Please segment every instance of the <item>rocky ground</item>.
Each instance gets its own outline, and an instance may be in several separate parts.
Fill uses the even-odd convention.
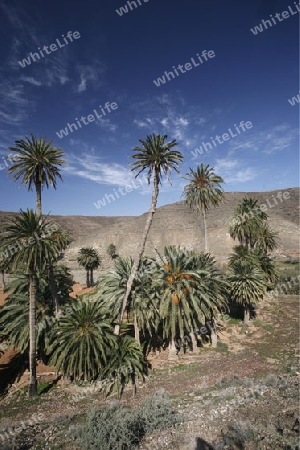
[[[170,396],[173,410],[182,414],[182,422],[177,426],[144,438],[140,446],[140,450],[174,450],[219,450],[223,449],[240,450],[272,449],[277,450],[299,450],[299,394],[300,372],[298,366],[300,354],[299,343],[299,305],[297,296],[284,296],[264,301],[257,312],[257,317],[248,328],[238,321],[224,322],[222,331],[219,335],[221,345],[215,350],[208,347],[201,348],[194,354],[179,355],[178,361],[168,361],[166,352],[148,355],[153,368],[146,383],[140,385],[134,397],[131,388],[126,389],[121,404],[131,407],[158,391]],[[0,401],[0,450],[45,449],[80,450],[80,442],[76,437],[78,427],[84,422],[85,412],[92,407],[117,400],[111,398],[104,400],[100,391],[89,392],[86,387],[57,383],[52,386],[47,382],[54,378],[46,375],[42,380],[45,391],[37,398],[29,399],[22,385],[12,386],[7,395]]]

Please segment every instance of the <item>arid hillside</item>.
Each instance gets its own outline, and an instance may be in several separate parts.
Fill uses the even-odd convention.
[[[71,231],[74,241],[64,255],[65,262],[74,270],[76,281],[84,281],[83,272],[79,271],[76,259],[78,250],[83,246],[92,246],[98,250],[102,258],[102,270],[110,263],[105,250],[110,242],[115,244],[119,255],[124,256],[134,255],[143,230],[147,214],[139,216],[121,216],[117,217],[97,216],[52,216],[55,222]],[[171,244],[184,246],[191,249],[200,250],[204,248],[201,216],[189,208],[184,201],[160,207],[156,212],[146,248],[146,254],[155,255],[155,247],[160,252],[165,245]],[[247,193],[267,206],[267,212],[270,217],[270,225],[279,233],[280,239],[279,247],[276,251],[276,256],[298,256],[299,252],[299,188],[291,188],[280,191],[256,192]],[[225,262],[235,242],[229,236],[228,229],[230,218],[236,205],[246,194],[245,192],[231,192],[226,194],[225,201],[220,207],[210,210],[207,216],[210,252],[221,262]],[[0,212],[0,224],[13,213]],[[145,204],[145,210],[149,206]]]

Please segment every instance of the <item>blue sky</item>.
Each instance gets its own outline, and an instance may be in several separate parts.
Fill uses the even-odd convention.
[[[64,151],[68,165],[62,170],[63,182],[58,182],[57,190],[43,190],[43,210],[52,214],[101,215],[137,215],[148,210],[151,191],[143,180],[134,186],[130,166],[132,150],[139,140],[154,132],[168,135],[169,140],[176,139],[184,156],[179,175],[171,174],[172,185],[163,182],[159,199],[159,206],[179,200],[185,182],[182,178],[191,166],[194,170],[201,162],[209,164],[225,179],[225,191],[260,191],[299,186],[299,180],[299,104],[292,105],[287,101],[299,93],[299,15],[294,1],[254,0],[250,2],[212,0],[148,0],[120,15],[115,11],[128,3],[123,0],[86,0],[82,2],[54,0],[50,2],[2,0],[0,7],[1,58],[0,77],[1,104],[0,109],[0,184],[1,194],[0,211],[15,211],[35,206],[35,194],[10,179],[3,162],[15,140],[30,135],[45,136]],[[99,111],[108,102],[117,104],[118,108],[60,138],[56,134],[79,118]],[[229,127],[235,135],[194,158],[193,152],[203,143],[228,132]],[[290,16],[255,34],[250,30],[272,16],[287,10]],[[193,67],[157,87],[154,80],[188,62]],[[47,45],[49,54],[22,67],[18,62]],[[205,51],[213,51],[215,56],[197,66],[190,63]],[[80,37],[70,42],[66,36],[69,31],[78,32]],[[239,126],[241,121],[252,123],[252,127],[243,131]],[[49,46],[56,43],[57,49],[51,52]],[[235,125],[239,127],[240,133],[234,133]]]

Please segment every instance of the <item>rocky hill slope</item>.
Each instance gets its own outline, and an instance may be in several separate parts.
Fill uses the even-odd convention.
[[[77,273],[78,268],[76,257],[79,249],[84,246],[92,246],[97,249],[103,260],[102,269],[108,266],[109,260],[106,254],[106,249],[109,243],[115,243],[119,255],[124,256],[134,255],[143,230],[147,214],[139,216],[121,216],[117,217],[95,216],[52,216],[53,220],[70,231],[73,236],[74,241],[64,255],[65,262]],[[189,208],[183,200],[176,203],[163,206],[157,209],[146,247],[146,254],[155,256],[155,248],[161,251],[165,245],[171,244],[184,246],[190,249],[200,250],[204,248],[202,219],[200,215]],[[276,256],[298,256],[299,252],[299,188],[291,188],[280,191],[256,192],[248,193],[266,206],[270,224],[280,235],[279,247],[276,251]],[[217,208],[209,211],[207,216],[210,251],[215,258],[221,262],[225,262],[235,242],[229,237],[228,228],[231,216],[236,205],[247,193],[244,192],[227,192],[225,198],[225,202]],[[0,212],[0,228],[2,222],[14,213]],[[82,273],[78,272],[77,280],[82,282]]]

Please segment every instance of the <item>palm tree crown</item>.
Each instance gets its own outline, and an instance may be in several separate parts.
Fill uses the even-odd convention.
[[[206,212],[211,206],[216,207],[224,200],[224,190],[220,184],[225,182],[220,176],[215,174],[213,168],[208,165],[200,164],[195,171],[190,168],[190,172],[184,178],[190,183],[185,186],[182,195],[186,198],[186,203],[200,211],[202,215],[204,224],[205,251],[208,251],[207,233],[206,226]]]
[[[247,247],[254,248],[255,242],[256,241],[258,232],[264,222],[268,217],[266,213],[262,211],[259,207],[258,201],[251,197],[247,196],[242,199],[242,200],[236,207],[234,211],[233,218],[231,222],[229,231],[232,238],[237,240],[243,245],[245,244]]]
[[[228,280],[230,284],[230,295],[233,301],[241,304],[244,308],[244,321],[248,322],[250,315],[250,309],[252,304],[262,299],[266,288],[266,281],[265,274],[258,265],[249,260],[244,260],[238,259],[230,262]]]
[[[116,345],[115,337],[112,333],[112,329],[108,319],[108,313],[99,302],[93,302],[81,299],[73,302],[66,312],[66,316],[60,316],[51,333],[50,338],[49,352],[51,353],[50,363],[67,375],[72,375],[76,378],[84,377],[85,380],[89,380],[100,375],[111,354]]]
[[[142,147],[137,146],[132,150],[136,153],[131,157],[136,160],[136,161],[131,164],[132,168],[131,170],[137,172],[137,176],[146,169],[148,171],[147,175],[149,184],[153,174],[157,177],[157,181],[161,183],[162,176],[164,173],[167,177],[173,168],[177,173],[179,162],[182,162],[183,158],[182,154],[178,151],[172,149],[179,144],[177,144],[176,139],[166,144],[167,135],[162,136],[153,134],[154,135],[148,135],[145,140],[140,139],[139,141],[142,145]]]
[[[21,265],[24,269],[26,273],[32,273],[38,269],[41,270],[50,261],[56,258],[59,250],[58,246],[52,238],[53,229],[57,230],[57,226],[50,221],[45,217],[35,214],[33,210],[28,209],[25,211],[20,210],[19,215],[10,220],[5,226],[0,239],[7,262],[13,271],[17,270]]]
[[[15,147],[10,147],[9,150],[15,153],[14,164],[8,169],[8,173],[12,175],[12,179],[17,180],[21,179],[21,183],[25,185],[30,191],[34,185],[35,186],[37,198],[37,213],[41,215],[41,191],[44,186],[48,187],[50,186],[56,188],[56,179],[61,178],[59,167],[65,164],[65,160],[62,159],[63,154],[62,150],[52,145],[52,141],[48,141],[43,137],[39,139],[32,135],[31,137],[27,137],[23,140],[17,140],[15,143]]]

